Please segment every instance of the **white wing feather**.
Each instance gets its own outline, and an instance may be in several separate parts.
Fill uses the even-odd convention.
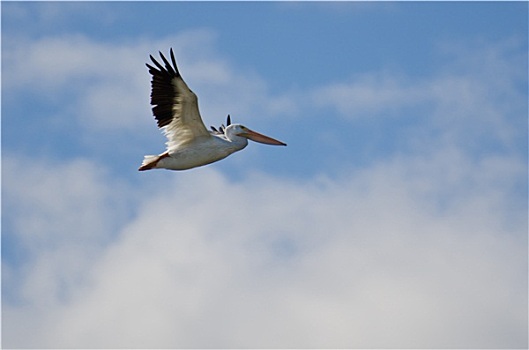
[[[177,149],[194,141],[195,139],[205,137],[211,137],[202,120],[199,112],[198,103],[198,99],[195,93],[191,91],[182,78],[178,70],[172,49],[170,51],[173,67],[166,59],[160,51],[160,56],[165,64],[165,68],[150,55],[151,59],[156,67],[147,64],[149,71],[152,75],[151,88],[151,101],[153,113],[158,123],[168,140],[167,145],[169,149]]]

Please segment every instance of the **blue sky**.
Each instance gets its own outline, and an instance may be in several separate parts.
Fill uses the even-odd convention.
[[[2,243],[3,347],[92,348],[133,347],[376,347],[493,347],[506,348],[527,347],[527,2],[380,2],[196,2],[82,2],[2,2]],[[234,121],[288,143],[287,148],[252,144],[221,162],[184,172],[157,171],[137,172],[144,154],[162,153],[165,140],[157,129],[149,107],[150,78],[145,65],[150,54],[165,53],[173,46],[182,76],[197,94],[204,123],[219,126],[230,113]]]

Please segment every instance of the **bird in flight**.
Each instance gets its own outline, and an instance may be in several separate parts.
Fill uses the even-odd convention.
[[[246,127],[239,124],[232,124],[230,116],[227,117],[227,125],[218,128],[212,127],[210,131],[205,127],[199,112],[197,96],[187,85],[182,78],[177,67],[173,51],[171,47],[170,54],[172,65],[160,51],[160,55],[165,67],[150,55],[152,61],[154,65],[146,64],[152,77],[151,86],[151,99],[152,111],[158,126],[168,139],[166,151],[158,155],[146,155],[139,169],[141,171],[158,168],[174,170],[185,170],[209,164],[222,159],[246,147],[248,143],[248,139],[265,144],[286,146],[285,143],[253,131]]]

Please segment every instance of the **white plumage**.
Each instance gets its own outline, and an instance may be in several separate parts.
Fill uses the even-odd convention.
[[[197,96],[189,88],[182,78],[178,70],[172,48],[170,54],[172,66],[160,51],[160,56],[164,63],[164,67],[151,56],[149,56],[156,67],[146,64],[152,77],[151,86],[151,102],[153,114],[158,124],[168,139],[166,151],[158,155],[147,155],[139,169],[140,171],[158,168],[162,168],[174,170],[184,170],[208,164],[222,159],[246,147],[248,143],[248,139],[265,144],[287,146],[282,142],[251,130],[239,124],[232,124],[228,114],[227,126],[222,126],[218,129],[212,127],[211,132],[206,129],[199,112]]]

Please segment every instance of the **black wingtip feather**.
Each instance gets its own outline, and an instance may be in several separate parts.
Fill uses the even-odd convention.
[[[160,50],[159,53],[165,67],[151,55],[149,55],[153,65],[146,63],[147,68],[152,76],[151,85],[151,102],[153,114],[157,122],[159,128],[166,126],[171,122],[173,117],[172,113],[173,97],[175,93],[174,87],[171,82],[173,78],[181,78],[177,68],[173,50],[171,48],[170,53],[172,66]]]
[[[170,55],[173,66],[177,75],[179,75],[179,72],[177,66],[176,61],[173,50],[174,49],[170,48]]]
[[[163,61],[164,62],[166,71],[172,76],[178,76],[178,75],[175,70],[171,65],[169,62],[161,52],[159,52],[160,56]],[[175,65],[176,67],[176,64]]]
[[[159,69],[156,69],[148,64],[146,65],[149,67],[159,73],[164,71],[164,69],[162,65],[151,55],[149,55],[149,56],[151,60],[156,66]]]

